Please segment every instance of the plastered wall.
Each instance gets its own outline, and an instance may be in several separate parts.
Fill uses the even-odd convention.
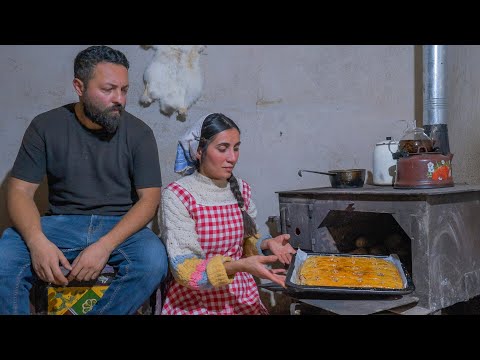
[[[253,196],[259,210],[257,221],[262,232],[267,232],[266,222],[269,215],[278,215],[278,199],[276,191],[329,185],[328,176],[309,174],[298,178],[297,169],[325,170],[358,167],[372,171],[372,156],[375,143],[389,136],[399,140],[407,124],[419,116],[418,85],[415,74],[415,45],[341,45],[296,46],[292,45],[209,45],[200,58],[205,78],[204,91],[199,101],[189,110],[187,120],[181,121],[161,115],[157,102],[145,108],[138,103],[143,87],[142,74],[154,52],[135,45],[111,45],[125,52],[130,62],[130,88],[126,109],[152,126],[157,139],[164,185],[179,177],[173,171],[177,139],[194,120],[208,112],[223,112],[236,121],[242,130],[240,159],[235,172],[251,184],[254,191]],[[25,129],[36,114],[78,99],[72,87],[74,56],[86,46],[72,45],[32,46],[10,46],[0,46],[0,104],[2,111],[0,122],[0,180],[0,231],[10,225],[5,206],[5,180],[14,161]],[[449,72],[453,75],[450,89],[452,118],[456,124],[449,124],[450,144],[454,157],[454,179],[475,183],[479,179],[477,153],[480,128],[478,95],[480,46],[454,46],[449,53]],[[46,206],[46,189],[43,184],[35,199],[43,210]]]

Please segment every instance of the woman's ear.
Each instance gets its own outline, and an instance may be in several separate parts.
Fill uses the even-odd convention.
[[[200,161],[202,154],[202,150],[198,149],[196,153],[196,157],[197,161],[201,162]]]

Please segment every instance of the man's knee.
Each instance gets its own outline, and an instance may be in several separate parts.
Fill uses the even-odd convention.
[[[157,238],[159,240],[154,242],[150,242],[148,247],[145,252],[146,256],[145,255],[144,261],[145,269],[151,274],[156,274],[156,277],[163,281],[167,275],[168,269],[168,262],[167,253],[164,245],[162,241]]]
[[[13,272],[14,274],[30,265],[31,261],[30,258],[30,254],[24,242],[18,233],[12,228],[7,228],[0,238],[0,274],[10,274]]]

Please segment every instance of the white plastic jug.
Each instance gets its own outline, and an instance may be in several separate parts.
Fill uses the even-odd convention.
[[[393,185],[395,178],[396,167],[397,161],[393,159],[392,153],[396,152],[398,148],[398,141],[392,140],[391,137],[386,137],[386,140],[376,144],[373,155],[373,184],[378,185]]]

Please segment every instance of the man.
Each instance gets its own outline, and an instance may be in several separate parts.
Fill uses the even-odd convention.
[[[166,276],[168,267],[166,252],[162,241],[146,226],[154,215],[160,201],[161,179],[157,147],[153,132],[145,123],[124,110],[128,88],[128,61],[123,53],[106,46],[90,46],[75,57],[73,86],[79,97],[79,102],[48,111],[35,117],[26,131],[8,182],[7,207],[14,226],[5,230],[0,241],[0,314],[29,314],[29,290],[37,279],[59,285],[67,285],[71,280],[87,281],[97,278],[107,263],[118,270],[114,280],[89,314],[133,314],[155,290]],[[41,216],[34,202],[34,193],[46,174],[48,180],[49,196],[49,209],[46,216]],[[69,272],[64,276],[61,266]]]

